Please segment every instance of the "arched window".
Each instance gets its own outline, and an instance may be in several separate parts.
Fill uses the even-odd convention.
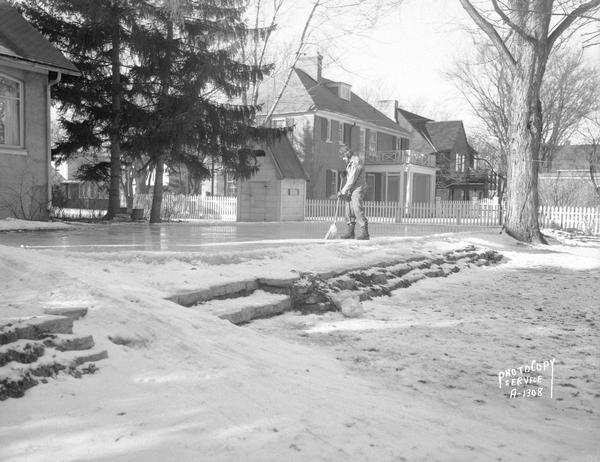
[[[23,103],[23,86],[21,82],[0,73],[0,146],[15,147],[23,147],[22,125]]]

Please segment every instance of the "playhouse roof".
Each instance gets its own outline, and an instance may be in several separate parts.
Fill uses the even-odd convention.
[[[0,57],[23,61],[44,66],[50,70],[54,70],[74,75],[80,75],[79,70],[56,49],[43,35],[23,18],[21,14],[4,0],[0,0]]]
[[[287,136],[280,136],[267,142],[267,147],[275,163],[279,179],[287,178],[294,179],[302,179],[306,180],[307,176],[304,170],[296,152]]]

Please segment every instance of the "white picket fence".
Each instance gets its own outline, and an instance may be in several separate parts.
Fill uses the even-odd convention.
[[[600,234],[600,207],[595,208],[589,207],[566,207],[540,206],[539,219],[540,227],[545,228],[572,229],[576,229],[584,232],[588,234]]]
[[[407,206],[401,203],[393,202],[365,201],[365,213],[371,223],[435,224],[444,225],[498,226],[500,222],[500,209],[498,204],[488,202],[484,203],[467,201],[439,201],[433,204],[427,203],[412,204]],[[305,220],[312,221],[333,221],[335,214],[337,200],[306,200]],[[341,201],[337,215],[339,219],[344,216],[344,203]]]
[[[377,223],[427,224],[442,225],[500,226],[500,206],[492,200],[481,201],[438,201],[432,204],[427,203],[415,204],[408,206],[395,202],[365,201],[365,212],[370,222]],[[237,197],[164,194],[161,213],[162,219],[210,219],[228,221],[235,221],[237,217]],[[541,206],[539,213],[539,223],[542,228],[577,229],[589,234],[600,234],[600,207],[553,207]],[[336,210],[336,200],[315,200],[307,199],[305,209],[305,221],[333,221]],[[134,199],[134,207],[143,209],[145,218],[149,217],[152,199],[152,195],[137,194]],[[86,217],[91,214],[101,216],[103,211],[61,209],[58,218]],[[341,201],[337,214],[339,221],[344,219],[344,203]]]
[[[162,199],[161,218],[166,219],[210,219],[228,221],[235,221],[237,218],[237,197],[214,196],[169,194],[164,194]],[[148,194],[137,194],[134,198],[134,208],[144,209],[144,217],[149,217],[152,201],[152,195]]]

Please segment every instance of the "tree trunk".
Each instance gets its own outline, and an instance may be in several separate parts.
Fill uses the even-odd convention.
[[[543,40],[529,41],[521,35],[515,34],[513,48],[515,52],[516,65],[512,73],[512,78],[508,132],[509,148],[507,163],[507,203],[505,231],[514,238],[524,242],[546,242],[539,229],[538,212],[539,205],[538,190],[538,164],[542,138],[542,111],[540,99],[540,91],[548,57],[547,42]],[[552,3],[546,0],[534,0],[529,6],[536,14],[523,14],[523,6],[519,0],[513,0],[514,21],[533,37],[547,37]]]
[[[164,156],[161,154],[156,157],[155,176],[155,180],[154,184],[151,210],[150,217],[150,223],[160,223],[161,219],[160,215],[163,195],[163,182],[164,160]]]
[[[111,54],[112,68],[112,117],[110,129],[110,154],[111,160],[108,211],[107,209],[106,219],[111,220],[119,210],[120,206],[121,159],[120,140],[121,110],[122,88],[120,78],[120,53],[121,43],[118,7],[116,7],[113,14],[114,24],[112,39],[112,50]]]
[[[511,104],[511,118],[509,126],[509,134],[510,146],[507,169],[507,205],[505,229],[509,235],[521,241],[528,242],[543,242],[544,240],[539,230],[538,215],[538,153],[541,137],[541,122],[538,116],[537,101],[534,103],[536,91],[533,87],[534,83],[519,76],[513,80],[513,100]]]
[[[165,163],[165,152],[155,152],[152,157],[155,159],[155,179],[153,191],[153,197],[150,218],[150,223],[160,223],[161,219],[160,215],[163,195],[163,175]],[[164,111],[166,107],[166,99],[168,96],[170,85],[171,62],[172,62],[171,50],[166,50],[165,62],[160,76],[161,82],[161,94],[159,98],[158,111]],[[173,39],[174,29],[172,19],[167,24],[167,40],[169,45]],[[158,149],[165,149],[163,147]]]

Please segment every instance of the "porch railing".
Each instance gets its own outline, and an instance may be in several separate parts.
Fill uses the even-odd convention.
[[[395,150],[391,151],[385,151],[367,152],[365,156],[365,164],[411,164],[431,167],[435,167],[435,155],[421,153],[411,150]]]

